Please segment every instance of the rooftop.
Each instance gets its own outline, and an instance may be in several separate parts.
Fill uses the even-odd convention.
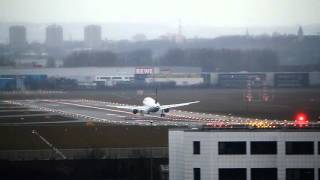
[[[290,126],[279,126],[268,128],[260,128],[254,127],[247,125],[240,125],[234,126],[236,125],[231,126],[219,127],[207,126],[188,128],[174,128],[169,130],[171,131],[175,131],[194,132],[320,132],[320,124],[318,123],[313,123],[315,124],[310,124],[302,126],[288,125]]]

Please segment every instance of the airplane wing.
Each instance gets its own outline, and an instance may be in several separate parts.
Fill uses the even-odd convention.
[[[160,106],[160,110],[168,109],[171,108],[185,106],[196,103],[199,103],[201,101],[192,101],[194,102],[181,103],[177,104],[163,105]]]
[[[144,111],[147,110],[145,106],[132,106],[134,105],[130,106],[124,106],[126,105],[122,106],[119,106],[107,105],[105,106],[116,108],[122,109],[133,110],[137,110],[142,111],[140,110]]]

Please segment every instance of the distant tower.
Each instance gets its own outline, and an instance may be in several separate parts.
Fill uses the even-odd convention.
[[[179,24],[178,31],[178,35],[182,36],[182,30],[181,19],[179,19]]]
[[[26,28],[23,26],[11,26],[9,30],[9,43],[11,47],[16,48],[22,48],[26,46],[27,45],[26,32]]]
[[[245,36],[248,37],[250,36],[248,28],[246,28]]]
[[[302,28],[300,25],[297,33],[298,39],[300,41],[302,41],[304,37],[304,33]]]
[[[185,38],[182,33],[182,29],[181,20],[179,20],[178,32],[175,36],[175,42],[181,44],[179,43],[184,43],[185,42]]]
[[[49,48],[61,48],[63,44],[63,30],[61,26],[57,25],[51,25],[46,28],[46,46]]]
[[[101,45],[102,39],[101,26],[95,25],[89,25],[84,28],[84,42],[86,47],[91,48],[96,48],[100,46]]]

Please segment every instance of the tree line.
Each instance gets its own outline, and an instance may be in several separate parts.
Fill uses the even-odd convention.
[[[90,50],[73,52],[64,59],[64,67],[77,67],[96,66],[100,67],[117,66],[192,66],[202,67],[203,71],[210,72],[225,71],[223,72],[234,71],[277,71],[279,68],[279,61],[277,56],[272,50],[258,49],[245,50],[223,49],[185,49],[173,48],[175,49],[170,49],[161,56],[154,56],[150,49],[140,49],[129,52],[120,52],[116,53],[111,51],[96,51]]]

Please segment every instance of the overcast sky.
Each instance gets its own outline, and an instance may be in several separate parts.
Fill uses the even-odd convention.
[[[184,24],[193,25],[226,26],[275,26],[302,25],[320,23],[320,0],[0,0],[0,22],[37,22],[46,23],[85,22],[95,23],[118,22],[143,22],[166,23],[177,24],[180,18]]]

